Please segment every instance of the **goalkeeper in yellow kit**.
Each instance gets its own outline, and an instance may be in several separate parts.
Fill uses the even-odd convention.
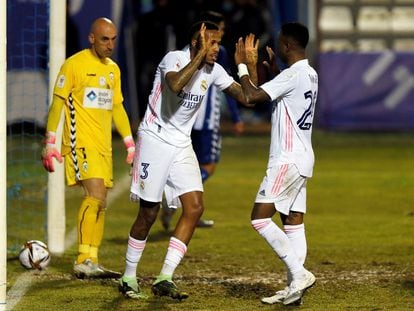
[[[81,185],[86,193],[79,209],[77,222],[78,236],[78,249],[79,253],[74,265],[75,275],[80,278],[89,277],[115,277],[114,273],[98,264],[98,250],[103,236],[105,211],[105,203],[107,195],[107,189],[113,187],[112,156],[112,120],[119,133],[123,138],[127,152],[127,163],[132,164],[135,151],[134,142],[131,132],[129,120],[123,106],[123,97],[121,91],[120,69],[115,62],[110,59],[114,49],[118,31],[112,21],[106,18],[99,18],[93,22],[89,36],[90,48],[80,51],[66,60],[62,66],[56,81],[53,94],[53,101],[48,115],[45,144],[42,154],[43,165],[48,172],[54,172],[53,158],[60,162],[65,158],[65,170],[67,185]],[[65,118],[60,155],[56,143],[56,132],[61,116],[64,109]]]

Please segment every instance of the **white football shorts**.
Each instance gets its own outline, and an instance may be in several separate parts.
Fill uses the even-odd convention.
[[[203,187],[199,165],[195,154],[191,144],[184,148],[180,148],[170,145],[146,132],[139,130],[132,174],[131,192],[144,200],[151,202],[161,202],[164,189],[168,206],[174,207],[180,207],[181,203],[178,197],[183,194],[194,191],[203,191]]]
[[[257,193],[255,201],[257,203],[274,203],[276,211],[286,215],[291,211],[306,213],[306,177],[301,176],[297,168],[294,164],[285,164],[278,166],[268,168]]]

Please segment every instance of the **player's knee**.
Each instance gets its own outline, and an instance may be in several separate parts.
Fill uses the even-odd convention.
[[[204,211],[204,206],[199,202],[194,202],[194,203],[190,205],[183,208],[183,213],[193,218],[200,218]]]
[[[198,203],[193,206],[192,211],[195,215],[196,216],[200,218],[204,211],[204,208],[202,204]]]

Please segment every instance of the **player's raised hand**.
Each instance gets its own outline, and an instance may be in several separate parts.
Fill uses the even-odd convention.
[[[255,40],[255,36],[254,34],[250,34],[248,35],[247,35],[244,42],[245,58],[246,64],[249,64],[256,65],[258,60],[258,53],[259,39]]]
[[[268,71],[271,76],[276,76],[280,71],[280,70],[276,62],[276,56],[273,50],[268,46],[266,46],[266,50],[268,55],[268,61],[263,61],[263,65],[267,68]]]
[[[46,134],[45,145],[42,151],[41,157],[44,168],[49,172],[54,172],[54,168],[53,159],[54,157],[60,163],[62,163],[62,157],[56,146],[55,141],[56,143],[56,136],[54,132],[47,132]]]
[[[246,63],[246,55],[244,43],[242,37],[240,37],[237,42],[235,46],[235,51],[234,58],[236,65],[239,65],[241,63]]]
[[[208,49],[208,43],[206,39],[205,30],[206,32],[206,27],[204,23],[202,23],[200,27],[198,41],[199,53],[202,53],[206,54]]]

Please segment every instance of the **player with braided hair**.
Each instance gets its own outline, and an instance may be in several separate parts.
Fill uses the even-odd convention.
[[[152,286],[153,294],[160,296],[166,296],[180,300],[188,298],[188,294],[179,290],[173,281],[173,274],[183,258],[204,209],[203,200],[203,187],[199,164],[191,143],[191,131],[201,106],[204,105],[209,88],[214,85],[240,102],[245,102],[240,85],[216,62],[221,40],[221,32],[216,24],[207,21],[194,24],[190,30],[189,50],[171,51],[164,56],[157,69],[145,116],[139,127],[137,145],[139,149],[135,156],[132,176],[131,199],[139,203],[139,211],[129,233],[124,273],[119,282],[119,291],[129,298],[140,299],[145,297],[137,284],[136,271],[146,245],[150,230],[157,217],[164,192],[169,206],[181,206],[181,214],[170,239],[167,252],[161,271]],[[255,59],[254,66],[257,62],[257,43],[251,53]],[[256,75],[256,68],[250,68],[251,75]],[[254,41],[253,34],[248,41]]]
[[[220,91],[216,86],[212,85],[208,91],[204,105],[202,105],[192,129],[191,136],[192,144],[200,166],[202,181],[204,183],[213,175],[215,171],[221,156],[222,143],[221,126],[221,107],[224,102],[226,103],[233,123],[233,131],[235,135],[241,135],[244,131],[244,124],[241,118],[237,102],[233,97]],[[224,15],[215,11],[206,11],[201,13],[198,21],[208,21],[217,25],[223,36],[226,28]],[[172,217],[176,210],[167,206],[164,200],[160,215],[163,227],[168,231]],[[230,58],[227,51],[223,45],[220,45],[216,63],[220,64],[230,75]],[[197,226],[207,228],[214,226],[214,220],[204,219],[200,219]],[[190,49],[187,45],[184,50]]]

